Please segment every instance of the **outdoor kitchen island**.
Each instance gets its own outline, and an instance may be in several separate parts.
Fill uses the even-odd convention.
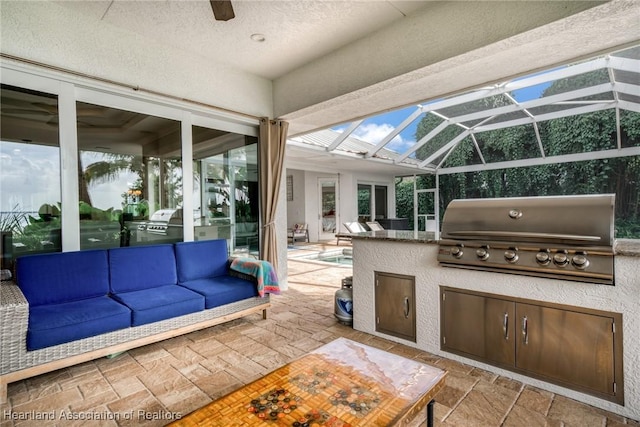
[[[378,336],[492,372],[636,420],[640,420],[640,240],[617,240],[614,245],[615,263],[615,286],[524,275],[444,267],[438,262],[439,242],[432,233],[394,230],[361,233],[352,236],[353,250],[353,329]],[[622,368],[616,378],[618,399],[623,386],[624,404],[615,403],[615,398],[602,398],[543,380],[489,363],[441,350],[441,293],[443,289],[458,290],[467,293],[494,296],[508,300],[539,302],[543,305],[576,307],[580,311],[620,313],[622,325],[616,325],[618,338],[622,334],[621,344],[612,353],[623,353],[616,363],[618,369],[622,359]],[[394,331],[396,323],[393,319],[387,325],[385,319],[376,319],[376,308],[383,313],[399,313],[400,320],[415,318],[415,342],[411,335],[411,327],[400,326]],[[393,289],[382,292],[376,307],[376,278],[383,287],[393,287],[394,279],[398,278],[398,301],[393,301]],[[514,342],[522,339],[520,321],[514,318],[508,320],[515,330],[511,338]],[[414,294],[403,295],[404,289],[414,287]],[[397,303],[398,307],[385,307]]]

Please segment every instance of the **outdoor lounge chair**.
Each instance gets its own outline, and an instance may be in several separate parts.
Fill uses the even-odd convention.
[[[369,221],[367,222],[366,223],[368,227],[369,227],[371,231],[383,231],[384,229],[385,228],[381,225],[380,225],[378,221]]]
[[[309,235],[308,228],[306,223],[296,223],[293,228],[287,230],[287,235],[288,239],[293,246],[297,240],[302,240],[305,242],[309,242]]]
[[[360,223],[358,222],[346,222],[342,224],[348,231],[348,233],[337,233],[336,236],[338,245],[341,240],[351,241],[351,234],[369,231]]]

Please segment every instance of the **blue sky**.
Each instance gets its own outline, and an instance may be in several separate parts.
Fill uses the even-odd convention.
[[[368,118],[356,129],[352,135],[357,138],[371,143],[376,144],[391,132],[409,116],[418,107],[412,106],[397,110],[385,113]],[[416,142],[415,137],[416,128],[420,120],[423,116],[421,115],[415,120],[388,144],[386,148],[402,153],[411,147]],[[512,94],[518,102],[522,102],[540,98],[543,91],[551,85],[551,83],[544,83],[529,87],[514,91]],[[349,124],[335,126],[333,130],[341,132],[345,130]]]

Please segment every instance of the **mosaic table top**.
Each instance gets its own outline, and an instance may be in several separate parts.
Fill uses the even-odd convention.
[[[339,338],[243,387],[215,401],[171,424],[177,426],[289,426],[302,427],[317,426],[336,427],[359,426],[388,426],[412,419],[429,403],[444,384],[445,372],[434,367],[343,338]]]

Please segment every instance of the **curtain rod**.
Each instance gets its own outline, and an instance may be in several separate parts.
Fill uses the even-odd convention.
[[[212,109],[220,112],[232,114],[259,121],[262,117],[255,116],[250,114],[244,113],[194,100],[167,94],[149,89],[142,88],[138,86],[132,86],[128,84],[100,77],[98,77],[64,68],[27,59],[4,53],[0,53],[0,57],[36,66],[47,69],[97,81],[129,89],[138,92],[142,92],[170,99],[184,102]]]

